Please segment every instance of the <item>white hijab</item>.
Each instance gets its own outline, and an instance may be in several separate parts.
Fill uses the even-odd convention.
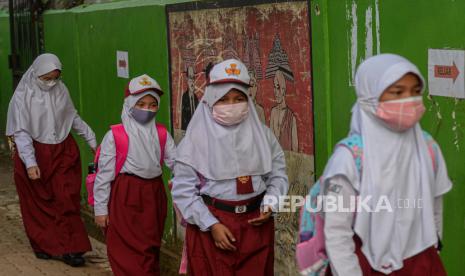
[[[379,103],[379,98],[384,90],[408,73],[412,73],[419,77],[424,87],[424,80],[416,66],[404,58],[393,54],[382,54],[368,59],[359,66],[356,76],[356,90],[358,99],[352,110],[351,134],[360,134],[363,139],[363,170],[360,183],[352,183],[362,199],[371,195],[370,207],[375,208],[381,196],[387,198],[394,211],[368,212],[363,210],[356,214],[354,230],[363,242],[362,251],[373,268],[387,274],[403,267],[403,260],[419,253],[437,242],[437,233],[434,221],[433,206],[434,197],[432,192],[435,179],[431,158],[419,124],[404,132],[394,132],[384,126],[374,114]],[[398,199],[409,200],[410,204],[417,203],[422,200],[422,208],[398,208]],[[342,168],[327,168],[325,172],[325,178],[333,176],[339,173]]]
[[[77,112],[72,102],[67,88],[62,81],[58,80],[55,86],[49,90],[44,90],[39,87],[38,82],[38,77],[55,70],[61,71],[62,67],[58,57],[52,54],[43,54],[38,56],[30,67],[23,76],[17,87],[9,104],[6,131],[6,136],[12,136],[15,132],[22,131],[26,132],[36,141],[47,144],[57,144],[62,142],[68,136]]]
[[[248,95],[248,88],[242,85],[233,83],[225,83],[223,84],[214,84],[207,86],[205,93],[190,122],[185,136],[178,146],[178,155],[176,160],[192,167],[206,178],[213,180],[221,180],[234,179],[241,176],[263,175],[271,171],[272,155],[264,127],[257,114],[253,103]],[[243,122],[233,126],[224,126],[217,123],[212,116],[213,105],[233,88],[243,92],[248,96],[249,115]]]
[[[121,117],[125,130],[128,133],[129,141],[128,155],[123,167],[128,170],[128,171],[146,179],[150,179],[162,175],[162,169],[160,165],[160,155],[161,151],[159,143],[159,139],[155,123],[155,118],[146,124],[142,125],[135,120],[131,114],[131,110],[139,100],[146,95],[150,95],[156,98],[160,107],[160,98],[158,94],[152,90],[148,90],[139,94],[129,96],[125,98]]]

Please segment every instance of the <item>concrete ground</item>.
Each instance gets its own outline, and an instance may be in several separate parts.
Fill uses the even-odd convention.
[[[0,276],[23,275],[34,276],[51,275],[62,276],[69,275],[82,276],[93,275],[97,276],[112,275],[106,256],[106,248],[104,244],[96,240],[91,238],[93,251],[85,254],[87,261],[85,267],[75,268],[71,267],[57,260],[39,260],[34,256],[30,247],[29,242],[25,234],[21,218],[18,199],[13,181],[13,170],[12,163],[8,156],[0,153]]]

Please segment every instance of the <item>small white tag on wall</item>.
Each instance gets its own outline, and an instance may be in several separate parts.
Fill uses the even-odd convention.
[[[464,76],[465,70],[465,50],[432,49],[428,49],[428,83],[430,95],[442,96],[456,98],[465,98],[465,80]]]
[[[128,52],[124,51],[117,51],[116,56],[117,76],[121,78],[129,78],[129,71],[128,56]]]

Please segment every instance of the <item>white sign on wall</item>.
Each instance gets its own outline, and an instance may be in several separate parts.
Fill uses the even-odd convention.
[[[429,91],[431,95],[434,95],[457,98],[465,98],[465,81],[464,77],[465,69],[465,51],[461,50],[428,49],[428,79]]]
[[[117,76],[121,78],[129,78],[129,71],[128,56],[128,52],[124,51],[117,51],[116,58],[117,72]]]

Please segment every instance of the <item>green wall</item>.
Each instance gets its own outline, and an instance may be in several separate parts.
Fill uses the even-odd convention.
[[[0,136],[2,137],[0,140],[0,146],[4,141],[4,136],[6,124],[6,118],[8,106],[12,93],[12,74],[9,68],[8,60],[8,56],[10,53],[11,46],[10,43],[10,39],[9,18],[7,14],[0,10]]]
[[[336,1],[328,0],[313,0],[311,6],[314,97],[315,104],[316,172],[320,175],[335,143],[348,134],[350,121],[350,110],[356,98],[353,86],[349,85],[352,72],[352,59],[358,65],[369,53],[377,54],[378,46],[381,53],[390,52],[405,56],[419,67],[423,75],[427,78],[428,48],[465,49],[465,22],[462,15],[465,10],[465,1],[443,0],[433,1],[411,0],[392,0],[388,1],[374,0],[361,0],[357,1],[345,0]],[[465,252],[465,206],[463,202],[465,194],[465,154],[464,123],[460,124],[465,118],[465,104],[463,100],[441,97],[429,99],[425,95],[425,102],[428,110],[421,123],[424,129],[430,132],[440,144],[448,166],[449,174],[455,186],[445,197],[444,232],[444,249],[441,256],[445,263],[449,275],[461,275]],[[367,43],[367,34],[372,36],[372,44]],[[460,125],[453,131],[454,122]],[[357,52],[356,58],[352,58],[355,48]],[[352,39],[354,33],[358,34],[356,39]],[[368,19],[371,10],[371,25]],[[451,116],[455,109],[455,119]],[[356,32],[352,25],[358,26]],[[376,19],[379,14],[379,25]],[[458,149],[455,143],[456,134]],[[441,116],[437,115],[439,109]]]

